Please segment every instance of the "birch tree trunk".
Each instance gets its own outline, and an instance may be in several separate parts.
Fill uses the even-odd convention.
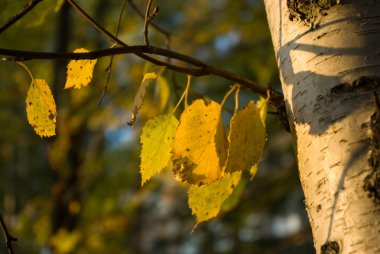
[[[296,147],[300,178],[305,195],[305,202],[313,234],[314,244],[317,253],[348,253],[352,254],[367,253],[380,253],[380,72],[380,0],[265,0],[266,9],[288,113],[289,120]]]

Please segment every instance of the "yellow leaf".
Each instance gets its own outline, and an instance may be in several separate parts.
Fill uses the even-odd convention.
[[[226,140],[224,130],[221,119],[221,106],[217,103],[211,100],[209,104],[202,100],[196,100],[188,107],[184,111],[181,116],[179,126],[175,136],[173,147],[173,157],[174,165],[173,169],[174,173],[179,180],[193,184],[208,184],[213,182],[220,178],[226,155]]]
[[[133,109],[131,115],[131,119],[128,123],[128,125],[133,126],[136,119],[138,113],[143,103],[144,95],[145,97],[146,88],[150,85],[153,80],[157,78],[157,73],[153,72],[151,72],[145,74],[138,90],[135,96],[134,102],[133,105]]]
[[[56,121],[57,114],[55,101],[48,85],[45,80],[39,79],[32,79],[32,82],[27,94],[26,103],[26,108],[27,116],[29,124],[33,127],[34,131],[41,137],[50,137],[55,135]]]
[[[172,113],[167,115],[161,115],[154,118],[148,121],[143,128],[141,138],[142,147],[141,158],[141,164],[140,166],[142,178],[142,185],[153,176],[158,173],[166,167],[170,161],[171,157],[171,152],[174,139],[174,135],[178,125],[178,121]]]
[[[225,200],[230,196],[234,189],[238,184],[241,178],[241,172],[235,172],[231,174],[227,173],[221,178],[211,184],[199,186],[195,185],[190,185],[188,193],[188,200],[189,206],[192,210],[192,214],[196,216],[196,224],[212,219],[218,215]]]
[[[71,60],[68,65],[67,68],[67,76],[66,83],[64,88],[66,89],[71,88],[75,88],[79,89],[88,85],[91,81],[92,80],[94,67],[97,61],[97,59],[93,60]],[[74,50],[74,53],[82,53],[89,52],[89,51],[83,48],[79,48],[79,49]]]
[[[250,170],[259,160],[262,156],[266,139],[266,131],[260,116],[260,112],[253,101],[250,101],[243,109],[234,114],[230,122],[230,129],[228,138],[229,144],[228,154],[225,168],[226,172],[230,172],[246,170]]]

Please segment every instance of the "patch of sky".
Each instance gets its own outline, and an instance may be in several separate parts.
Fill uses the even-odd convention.
[[[222,35],[218,36],[214,39],[214,46],[218,52],[223,54],[226,53],[232,48],[238,45],[240,41],[240,34],[238,31],[232,30]]]

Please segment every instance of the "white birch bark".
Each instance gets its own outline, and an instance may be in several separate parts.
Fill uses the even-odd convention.
[[[274,47],[279,68],[281,80],[293,136],[295,141],[300,178],[305,195],[305,202],[312,230],[314,243],[317,253],[380,253],[380,206],[379,191],[380,185],[379,172],[380,116],[376,102],[376,93],[380,96],[380,0],[343,0],[325,12],[326,16],[321,16],[319,26],[312,29],[299,20],[290,21],[287,2],[297,3],[306,2],[302,0],[264,0]]]

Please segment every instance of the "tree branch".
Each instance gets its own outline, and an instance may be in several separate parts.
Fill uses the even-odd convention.
[[[84,17],[99,31],[109,38],[115,43],[121,46],[128,46],[128,45],[116,37],[111,33],[104,28],[99,24],[87,13],[78,5],[72,0],[66,0]],[[142,53],[138,53],[132,52],[133,53],[141,58],[154,64],[160,66],[165,66],[169,69],[179,72],[183,72],[186,73],[186,68],[178,67],[169,63],[166,63],[159,60],[146,55]]]
[[[23,61],[37,59],[45,59],[56,60],[61,59],[72,60],[95,59],[107,56],[126,54],[133,53],[137,55],[151,54],[169,57],[192,65],[198,68],[185,68],[172,65],[167,63],[161,62],[156,65],[165,66],[170,69],[196,77],[211,75],[218,76],[234,82],[238,83],[248,89],[263,96],[267,96],[267,88],[259,86],[256,82],[229,71],[212,66],[192,57],[166,49],[153,46],[139,45],[134,46],[128,46],[104,49],[81,53],[61,53],[39,52],[15,50],[0,48],[0,55],[6,56],[1,60],[12,61]],[[271,102],[279,106],[283,101],[283,96],[278,92],[271,89],[270,88]]]
[[[0,222],[1,226],[4,236],[4,237],[6,241],[6,245],[9,254],[14,254],[12,243],[13,241],[17,241],[17,238],[14,237],[10,234],[6,225],[0,212]]]
[[[14,16],[12,17],[5,23],[0,27],[0,34],[7,29],[16,22],[33,9],[36,5],[42,1],[43,0],[31,0],[21,11]]]
[[[267,90],[270,90],[271,102],[278,106],[283,104],[283,95],[271,89],[269,89],[259,86],[256,82],[240,76],[234,73],[223,70],[206,64],[199,60],[170,50],[151,46],[147,47],[141,46],[129,46],[113,35],[99,24],[87,13],[78,5],[76,4],[74,0],[66,0],[98,30],[109,38],[114,42],[124,47],[115,48],[109,50],[115,50],[115,54],[120,54],[133,53],[141,58],[159,66],[165,66],[169,69],[194,76],[203,76],[213,74],[211,75],[219,76],[238,83],[254,92],[263,96],[267,95]],[[176,59],[201,68],[197,69],[189,69],[173,65],[170,63],[166,63],[151,57],[143,53],[155,54]],[[118,52],[118,50],[127,50],[124,52]],[[136,48],[131,51],[131,47]],[[72,59],[76,59],[74,55]],[[99,53],[105,53],[104,51]],[[89,59],[95,59],[96,57]],[[101,57],[106,55],[102,55]]]

